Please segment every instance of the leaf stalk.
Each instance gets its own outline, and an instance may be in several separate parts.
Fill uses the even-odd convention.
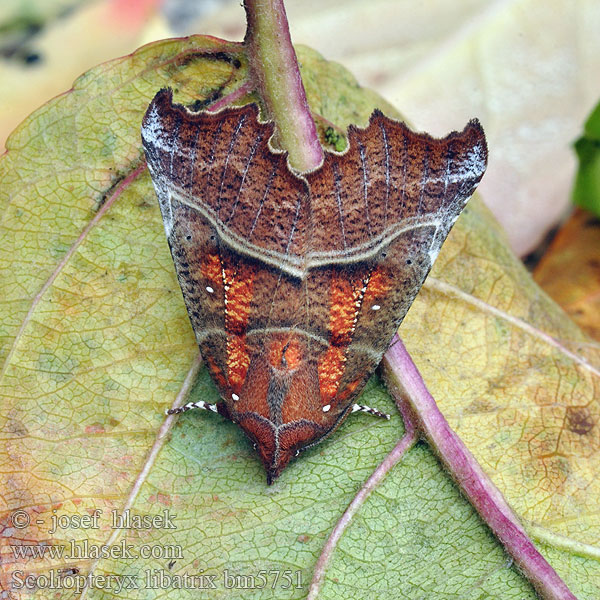
[[[415,420],[411,413],[409,406],[400,398],[397,404],[405,423],[405,432],[395,447],[384,459],[363,485],[333,529],[326,543],[316,564],[308,595],[306,600],[316,600],[320,591],[325,575],[326,569],[332,557],[338,542],[342,535],[373,490],[377,487],[394,466],[399,463],[419,439],[419,434]]]
[[[247,18],[247,30],[244,42],[249,60],[250,70],[257,89],[263,101],[269,118],[274,121],[276,128],[276,143],[287,152],[290,166],[301,172],[312,171],[320,165],[323,159],[323,152],[310,111],[301,77],[296,54],[292,45],[285,8],[282,0],[243,0]]]
[[[443,416],[406,348],[400,338],[396,335],[384,357],[383,366],[384,381],[394,396],[402,394],[409,404],[422,432],[469,501],[488,525],[543,600],[577,600],[564,582],[537,549],[514,513],[500,492]]]

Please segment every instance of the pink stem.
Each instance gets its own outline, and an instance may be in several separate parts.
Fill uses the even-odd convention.
[[[521,570],[544,600],[577,600],[562,580],[536,548],[501,494],[460,439],[453,431],[438,408],[434,399],[429,392],[417,368],[401,340],[395,336],[384,358],[384,378],[391,388],[401,386],[424,434],[465,495],[504,546]]]
[[[397,444],[372,474],[359,491],[333,529],[326,543],[316,564],[312,581],[308,593],[307,600],[312,600],[316,599],[322,585],[326,569],[332,557],[339,540],[357,512],[371,493],[379,484],[391,469],[403,458],[405,454],[418,440],[418,433],[414,418],[411,414],[409,407],[400,399],[397,403],[405,423],[405,433]]]
[[[254,86],[252,81],[247,81],[225,96],[221,97],[208,107],[208,111],[212,112],[216,112],[238,100],[253,91]]]
[[[318,167],[323,159],[323,153],[309,108],[299,69],[296,55],[292,45],[285,8],[282,0],[244,0],[244,5],[247,15],[247,30],[245,40],[253,80],[266,107],[269,118],[275,122],[277,143],[288,153],[289,164],[299,171],[310,171]]]

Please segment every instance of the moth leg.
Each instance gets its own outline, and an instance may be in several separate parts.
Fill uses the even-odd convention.
[[[208,403],[204,401],[199,401],[194,403],[189,403],[180,407],[173,409],[169,409],[165,411],[165,414],[170,415],[183,413],[196,408],[218,412],[217,404]]]
[[[357,412],[363,412],[379,417],[384,418],[388,420],[390,419],[390,415],[382,412],[378,410],[364,405],[354,404],[352,408],[352,413]]]

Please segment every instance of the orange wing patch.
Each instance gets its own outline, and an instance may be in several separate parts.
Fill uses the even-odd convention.
[[[221,263],[221,278],[224,291],[225,317],[225,330],[227,334],[227,360],[228,380],[233,391],[238,395],[245,380],[250,361],[246,337],[246,332],[249,319],[255,273],[254,269],[250,267],[241,269],[230,265],[226,266]]]
[[[336,395],[344,369],[346,347],[331,346],[318,358],[318,368],[319,386],[321,395],[321,399],[324,405],[327,405]]]
[[[392,282],[388,274],[382,272],[381,268],[378,268],[371,272],[367,281],[366,282],[366,287],[363,298],[363,304],[367,307],[372,308],[381,298],[385,297],[385,295],[392,286]]]
[[[245,380],[250,361],[249,355],[247,349],[245,336],[237,336],[228,336],[227,343],[227,361],[228,381],[233,391],[239,395],[241,387]]]
[[[303,358],[303,346],[295,336],[283,335],[274,340],[269,347],[268,358],[270,365],[280,370],[292,371],[298,368]]]
[[[318,364],[319,384],[322,402],[326,405],[336,396],[345,366],[347,348],[352,341],[362,303],[369,279],[369,274],[365,278],[357,277],[352,280],[345,278],[340,274],[336,274],[332,279],[330,293],[330,319],[329,323],[330,339],[330,347],[319,357]]]
[[[378,268],[366,275],[355,277],[352,281],[338,274],[332,279],[330,295],[330,347],[319,357],[318,364],[319,383],[321,392],[321,398],[324,405],[329,404],[338,394],[339,386],[345,367],[347,348],[351,344],[362,306],[379,308],[376,302],[383,297],[389,288],[389,277]],[[343,394],[337,401],[343,401],[357,387],[361,380],[357,380],[346,387]]]
[[[338,346],[347,345],[351,342],[364,292],[362,281],[356,283],[337,275],[332,280],[330,295],[330,322],[329,327],[331,344]]]
[[[223,373],[212,357],[209,355],[204,355],[209,370],[214,379],[220,388],[223,389],[226,387],[227,383],[226,379]]]
[[[353,394],[356,389],[361,382],[362,384],[363,378],[361,377],[351,382],[351,383],[346,386],[339,396],[338,401],[343,402],[352,394]]]
[[[222,285],[222,267],[220,257],[216,254],[208,254],[203,257],[201,268],[201,273],[207,280],[214,289]]]

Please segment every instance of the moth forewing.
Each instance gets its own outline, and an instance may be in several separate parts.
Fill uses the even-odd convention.
[[[484,132],[477,121],[471,121],[463,131],[439,140],[413,131],[375,110],[366,129],[349,127],[347,148],[343,155],[326,152],[322,166],[302,177],[288,168],[286,154],[273,152],[269,146],[274,124],[260,122],[254,104],[213,113],[193,113],[173,102],[170,90],[160,90],[149,107],[142,125],[142,140],[187,310],[204,360],[221,394],[220,411],[237,423],[253,441],[266,470],[271,483],[299,451],[324,439],[352,410],[370,411],[355,402],[423,283],[447,234],[483,175],[488,158]]]

